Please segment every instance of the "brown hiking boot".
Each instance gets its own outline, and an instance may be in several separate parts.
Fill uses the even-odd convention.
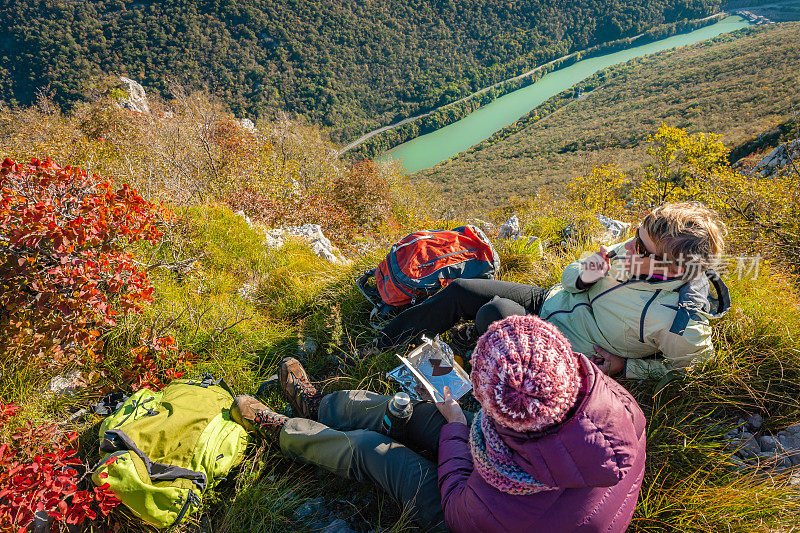
[[[320,401],[324,395],[312,385],[302,365],[297,359],[290,357],[284,357],[279,364],[279,381],[281,390],[289,401],[295,416],[313,420],[317,419]]]
[[[236,397],[230,412],[233,420],[241,425],[249,432],[254,432],[263,438],[277,442],[280,431],[288,418],[275,412],[252,396],[242,395]]]

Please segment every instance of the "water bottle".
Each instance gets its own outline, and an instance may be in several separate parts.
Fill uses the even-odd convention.
[[[396,440],[400,440],[405,435],[405,427],[413,413],[413,408],[410,397],[406,392],[399,392],[388,402],[381,426],[381,433],[382,433]]]

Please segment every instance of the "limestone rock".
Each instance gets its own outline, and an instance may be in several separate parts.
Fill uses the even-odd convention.
[[[783,144],[774,149],[757,163],[753,170],[754,172],[758,172],[763,176],[768,176],[776,170],[788,165],[792,160],[800,158],[800,139]]]
[[[760,467],[767,470],[773,469],[779,471],[791,468],[792,464],[785,456],[777,454],[773,452],[763,451],[756,454]]]
[[[743,433],[742,436],[731,440],[728,444],[728,448],[735,450],[735,452],[739,457],[747,459],[755,456],[762,451],[760,446],[754,437],[748,433]]]
[[[798,435],[784,431],[778,433],[777,439],[783,449],[787,457],[794,466],[800,464],[800,435]]]
[[[316,224],[305,224],[301,226],[292,226],[283,228],[285,236],[296,238],[308,242],[312,251],[318,256],[332,263],[336,264],[345,263],[344,259],[338,256],[337,251],[330,241],[323,233],[320,226]]]
[[[318,347],[318,342],[313,338],[309,337],[304,339],[302,345],[299,346],[298,350],[298,354],[302,357],[306,358],[310,357],[314,355]]]
[[[258,286],[255,282],[244,283],[238,290],[238,293],[241,299],[255,304],[257,300]]]
[[[510,219],[501,225],[499,229],[498,236],[499,239],[508,239],[520,235],[521,231],[520,222],[517,215],[513,215]]]
[[[273,229],[264,231],[265,239],[265,247],[272,249],[279,249],[284,246],[285,242],[284,235],[284,231],[280,229]]]
[[[631,223],[624,222],[607,217],[598,213],[597,218],[606,230],[600,237],[601,241],[607,244],[618,242],[623,238],[631,226]]]
[[[87,384],[80,371],[75,370],[67,374],[53,377],[48,384],[48,391],[57,396],[70,396],[87,386]]]
[[[773,453],[782,451],[783,447],[776,437],[767,435],[763,435],[756,438],[763,452]]]
[[[240,210],[235,212],[236,215],[242,217],[248,225],[248,226],[253,227],[253,225],[252,221],[249,216],[245,214],[244,210]]]
[[[256,128],[255,125],[252,120],[251,120],[247,118],[244,118],[239,120],[239,124],[241,128],[249,132],[254,133],[256,132]]]
[[[144,88],[137,82],[129,78],[120,75],[120,79],[124,86],[127,94],[127,98],[121,102],[122,107],[143,114],[150,114],[150,110],[146,94]]]
[[[328,514],[329,510],[327,508],[325,498],[320,497],[309,500],[297,508],[294,512],[294,516],[300,519],[307,519],[324,514]]]
[[[759,414],[752,414],[748,419],[747,424],[751,429],[756,430],[762,427],[763,421],[763,417]]]
[[[584,244],[593,237],[605,244],[611,244],[620,241],[631,227],[631,223],[616,220],[598,213],[597,218],[600,224],[605,229],[601,233],[592,235],[587,235],[585,229],[581,230],[579,225],[572,223],[568,224],[562,231],[562,240],[561,245],[565,246],[569,244]]]
[[[478,218],[468,220],[468,224],[478,227],[482,231],[486,234],[489,235],[496,233],[498,230],[496,225]]]
[[[798,437],[800,437],[800,423],[798,423],[785,428],[783,431],[787,433],[792,434]]]

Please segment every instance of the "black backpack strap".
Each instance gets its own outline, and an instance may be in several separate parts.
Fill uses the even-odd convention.
[[[232,396],[235,396],[229,385],[224,380],[224,378],[215,379],[213,375],[209,373],[205,373],[200,376],[187,381],[186,384],[199,386],[203,388],[207,388],[210,386],[219,386],[222,388]]]
[[[359,290],[366,299],[376,308],[382,305],[386,305],[381,300],[377,287],[369,284],[370,278],[374,278],[377,268],[365,270],[358,278],[356,284]]]
[[[113,429],[105,432],[100,447],[100,451],[106,453],[113,453],[119,451],[129,451],[135,453],[143,462],[152,481],[170,481],[181,478],[190,479],[202,493],[207,485],[207,478],[205,473],[191,470],[185,468],[152,461],[135,443],[129,436],[119,429]],[[98,465],[102,464],[103,460]]]
[[[119,410],[122,406],[124,402],[128,400],[129,396],[120,391],[116,391],[108,394],[90,407],[93,413],[99,416],[107,416]]]
[[[215,379],[213,375],[209,373],[205,373],[200,376],[187,381],[187,384],[191,385],[195,385],[199,386],[203,388],[207,388],[214,385],[219,385],[225,381],[221,378]]]

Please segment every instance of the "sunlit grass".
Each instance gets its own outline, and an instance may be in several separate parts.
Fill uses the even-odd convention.
[[[12,361],[3,362],[2,395],[22,402],[26,415],[36,420],[61,419],[99,396],[102,384],[114,384],[119,377],[113,368],[130,364],[129,350],[150,326],[176,337],[179,348],[195,355],[189,374],[208,372],[226,379],[236,393],[255,393],[260,383],[276,373],[280,357],[298,356],[323,390],[366,389],[387,394],[398,389],[385,373],[398,365],[394,349],[370,358],[349,358],[377,334],[369,325],[370,305],[355,287],[354,280],[365,268],[375,265],[387,251],[380,247],[346,265],[327,264],[296,243],[277,250],[266,249],[260,232],[226,209],[211,206],[182,213],[193,231],[183,249],[199,257],[193,269],[181,275],[160,268],[150,271],[156,288],[156,302],[141,316],[124,318],[105,338],[105,357],[114,362],[111,374],[101,379],[88,395],[45,400],[40,392],[47,380],[34,368],[15,368]],[[800,421],[800,309],[796,292],[788,281],[763,271],[757,280],[728,280],[734,305],[728,314],[714,324],[717,356],[695,367],[684,379],[663,383],[624,381],[647,415],[648,457],[645,479],[631,531],[776,531],[800,511],[800,501],[785,484],[785,477],[737,471],[720,439],[745,412],[764,414],[765,428],[776,429]],[[343,499],[372,495],[368,508],[339,509],[343,517],[356,517],[375,531],[414,531],[406,512],[384,495],[283,458],[277,446],[252,446],[245,463],[231,474],[231,478],[208,495],[201,513],[179,530],[192,531],[211,526],[214,531],[241,532],[306,531],[309,524],[293,514],[307,499],[335,494]],[[548,287],[559,282],[563,267],[600,243],[567,248],[545,243],[543,250],[519,240],[496,243],[502,261],[501,279]],[[275,386],[262,399],[279,411],[287,412],[287,404]],[[150,531],[136,519],[122,519],[125,531]],[[523,217],[527,235],[550,222]],[[96,437],[86,430],[86,456],[96,457]]]

